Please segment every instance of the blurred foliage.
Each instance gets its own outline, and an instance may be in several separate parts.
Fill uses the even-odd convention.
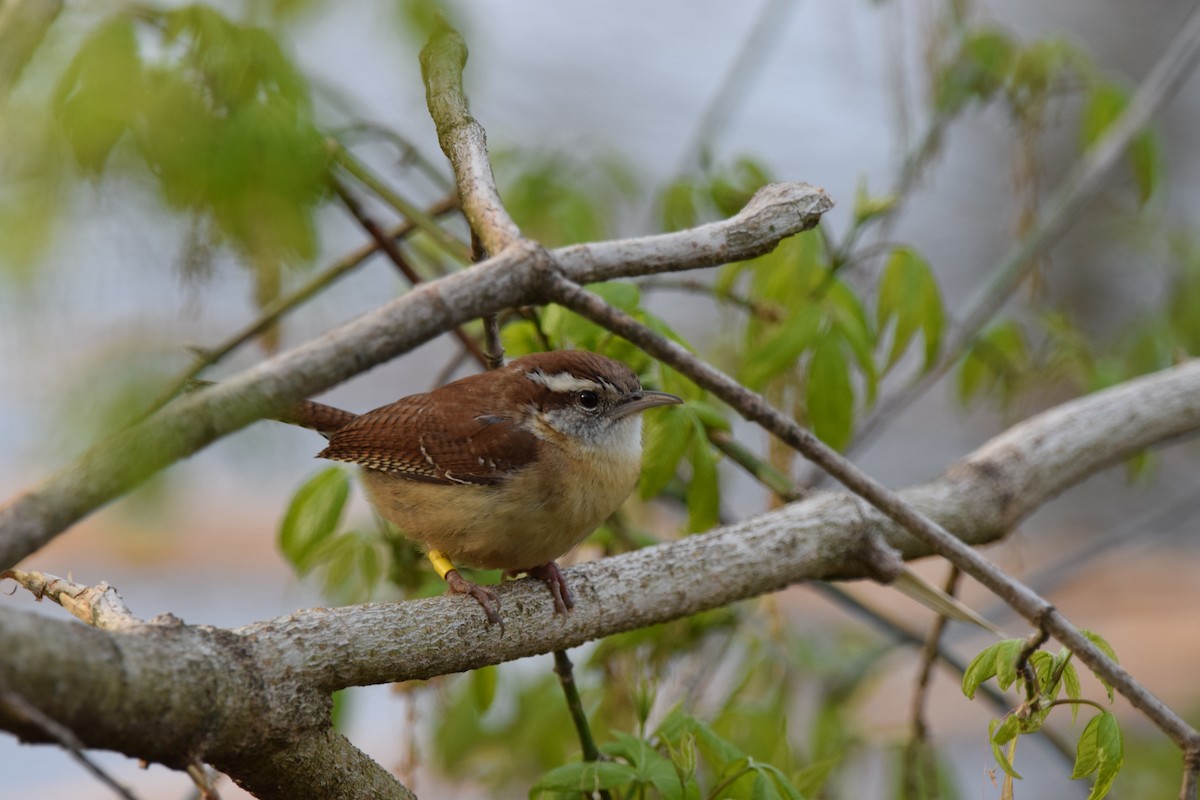
[[[493,165],[506,207],[525,235],[549,247],[554,247],[609,238],[614,234],[613,226],[622,205],[631,202],[639,193],[639,186],[629,167],[614,157],[583,160],[567,153],[535,154],[509,150],[493,155]]]
[[[263,306],[278,295],[282,267],[311,260],[318,250],[313,214],[326,195],[327,155],[314,118],[308,84],[271,32],[261,27],[236,23],[207,5],[193,4],[166,11],[134,6],[104,17],[84,34],[38,115],[8,126],[31,139],[21,158],[37,164],[56,164],[66,149],[81,180],[127,176],[151,183],[166,208],[210,224],[195,226],[237,250],[254,276],[256,301]],[[1,203],[28,211],[6,220],[0,240],[13,242],[4,259],[26,269],[56,224],[49,203],[63,192],[68,176],[61,165],[21,180],[32,171],[19,162],[3,165],[5,177],[15,177]]]

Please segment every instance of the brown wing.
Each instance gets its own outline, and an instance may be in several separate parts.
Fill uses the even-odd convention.
[[[512,419],[488,412],[496,398],[481,398],[475,393],[435,393],[408,396],[392,404],[367,412],[332,434],[328,446],[317,457],[349,462],[425,482],[489,485],[501,482],[537,457],[538,440],[534,435],[516,425]]]

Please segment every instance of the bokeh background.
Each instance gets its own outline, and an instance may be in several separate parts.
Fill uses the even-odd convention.
[[[728,3],[700,0],[590,4],[461,0],[453,6],[472,53],[465,74],[471,104],[503,166],[542,157],[583,184],[626,187],[614,193],[618,234],[635,235],[656,230],[655,195],[677,175],[695,169],[700,143],[715,162],[752,154],[778,178],[819,184],[839,204],[826,220],[834,232],[847,228],[857,187],[886,192],[923,128],[929,93],[922,65],[943,4],[932,0]],[[204,277],[187,272],[191,226],[160,207],[152,192],[134,179],[83,181],[64,197],[52,243],[39,260],[0,272],[0,488],[6,498],[31,485],[98,440],[119,396],[113,370],[157,372],[184,363],[187,346],[212,344],[257,316],[251,280],[230,251],[209,252]],[[72,529],[23,565],[94,584],[106,579],[143,618],[170,610],[189,622],[234,627],[323,602],[318,587],[297,580],[276,551],[275,532],[292,490],[316,470],[316,436],[261,422],[209,448]],[[1030,577],[1071,619],[1105,633],[1132,672],[1176,709],[1193,715],[1200,704],[1193,676],[1199,655],[1200,565],[1194,531],[1195,453],[1181,446],[1162,453],[1140,479],[1116,468],[1055,501],[989,554],[1020,577]],[[1168,236],[1193,226],[1200,201],[1200,82],[1193,77],[1156,121],[1166,178],[1145,212],[1152,224],[1131,224],[1138,205],[1128,174],[1118,174],[1047,260],[1041,291],[1102,342],[1161,304],[1176,257]],[[950,313],[964,304],[1015,238],[1028,179],[1019,166],[1018,130],[997,108],[977,108],[958,119],[889,232],[889,240],[910,243],[933,264]],[[335,131],[363,121],[395,133],[446,174],[424,103],[415,42],[393,2],[315,3],[274,26],[315,87],[319,118]],[[1193,4],[1182,0],[1064,0],[1053,4],[1019,1],[965,3],[972,19],[986,19],[1020,39],[1064,37],[1088,53],[1102,72],[1132,88],[1146,74]],[[856,460],[895,487],[926,481],[1013,421],[1062,397],[1045,392],[1004,409],[960,406],[948,380],[910,407]],[[389,765],[408,765],[419,720],[434,705],[378,687],[349,692],[348,731],[357,744]],[[945,674],[938,676],[934,738],[950,746],[965,797],[996,797],[984,710],[966,703]],[[0,736],[2,796],[110,796],[56,748],[24,746]],[[297,344],[404,291],[390,266],[377,258],[284,324],[281,345]],[[329,392],[326,401],[360,411],[428,387],[454,349],[443,339]],[[896,665],[858,698],[863,736],[884,741],[904,730],[913,669],[911,651],[897,650]],[[1052,189],[1079,155],[1079,101],[1066,96],[1050,114],[1035,143],[1037,192]],[[723,320],[691,296],[661,292],[649,304],[702,347],[721,349]],[[1029,746],[1021,798],[1085,797],[1088,789],[1051,755]],[[190,788],[182,776],[103,753],[98,760],[143,797],[185,797]],[[864,627],[804,586],[781,594],[778,606],[799,625],[823,629]],[[35,75],[54,75],[54,65],[105,11],[99,4],[64,14],[34,63]],[[320,266],[361,244],[365,237],[342,210],[331,206],[319,216]],[[362,129],[358,153],[383,173],[417,180],[395,144]],[[723,513],[732,519],[765,507],[765,494],[726,464]],[[422,765],[415,786],[424,796],[491,796]],[[884,588],[853,586],[856,594],[924,627],[925,615]],[[844,796],[883,796],[882,769],[865,769]],[[249,348],[213,376],[252,364],[261,354]],[[19,592],[1,602],[56,615]],[[746,70],[728,101],[712,105],[737,69]],[[1159,768],[1172,786],[1178,772],[1168,747]],[[950,641],[968,654],[982,641],[965,635]],[[1126,707],[1129,730],[1156,739]],[[975,607],[992,610],[985,596],[967,588]],[[548,657],[515,668],[548,671]],[[996,618],[1018,635],[1024,628],[1002,614]]]

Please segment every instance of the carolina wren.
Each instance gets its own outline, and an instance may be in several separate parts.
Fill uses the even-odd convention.
[[[529,354],[495,370],[466,377],[424,394],[415,394],[358,416],[309,401],[296,408],[287,420],[316,429],[329,437],[329,444],[317,457],[359,464],[365,493],[381,515],[426,549],[427,556],[453,593],[469,594],[481,604],[490,622],[499,622],[499,600],[492,589],[465,580],[453,565],[504,569],[506,574],[527,573],[544,581],[553,593],[556,611],[565,613],[575,602],[555,561],[588,535],[622,504],[638,480],[642,452],[640,412],[653,407],[683,402],[675,395],[643,389],[635,372],[620,362],[584,351]]]

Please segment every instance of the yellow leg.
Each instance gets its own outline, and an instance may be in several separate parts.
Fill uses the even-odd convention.
[[[427,558],[432,564],[436,571],[442,579],[446,579],[446,574],[457,569],[454,565],[440,550],[430,550],[427,554]]]

